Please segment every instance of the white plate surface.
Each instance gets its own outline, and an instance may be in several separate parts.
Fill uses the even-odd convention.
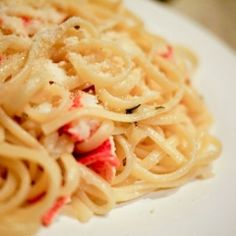
[[[155,235],[166,236],[178,235],[187,236],[236,236],[236,156],[235,152],[236,146],[236,55],[216,38],[210,34],[204,29],[185,18],[156,3],[146,0],[125,0],[127,6],[141,16],[150,30],[165,37],[171,42],[183,44],[193,49],[197,54],[200,60],[200,65],[194,78],[195,82],[204,96],[210,109],[215,117],[215,121],[214,131],[221,140],[223,144],[223,152],[220,158],[214,164],[214,169],[215,177],[204,181],[194,181],[176,190],[152,194],[129,204],[120,206],[115,209],[104,217],[94,217],[89,223],[83,224],[65,217],[60,217],[55,224],[46,229],[41,230],[38,236],[73,236],[77,235],[102,236],[142,236],[140,235],[151,236]]]

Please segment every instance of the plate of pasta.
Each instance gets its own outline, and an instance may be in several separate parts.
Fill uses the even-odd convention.
[[[18,0],[1,0],[0,5],[0,228],[0,236],[109,235],[119,236],[136,235],[236,235],[234,219],[236,209],[234,198],[236,191],[236,162],[233,158],[235,136],[235,110],[232,106],[235,100],[236,56],[216,38],[197,25],[158,4],[148,0],[52,0],[48,1]]]

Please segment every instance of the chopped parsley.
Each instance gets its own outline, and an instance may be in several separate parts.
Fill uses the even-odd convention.
[[[49,83],[51,85],[55,83],[54,81],[50,80]]]
[[[75,25],[74,27],[76,30],[80,29],[80,26],[79,25]]]
[[[135,110],[141,106],[141,104],[138,104],[137,106],[127,109],[126,110],[126,114],[132,114]]]
[[[125,157],[122,162],[123,166],[126,166],[127,159]]]
[[[165,107],[163,106],[157,106],[156,108],[155,106],[155,110],[161,109],[165,109]]]

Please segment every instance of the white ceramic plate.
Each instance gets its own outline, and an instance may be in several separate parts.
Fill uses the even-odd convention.
[[[152,194],[129,204],[120,206],[115,209],[105,217],[94,217],[88,224],[83,224],[65,217],[60,217],[55,224],[46,229],[40,231],[39,236],[73,236],[77,235],[102,236],[127,236],[156,235],[165,236],[169,235],[208,236],[236,236],[236,157],[234,152],[236,145],[236,109],[235,105],[236,101],[236,57],[230,49],[229,49],[218,40],[196,24],[157,4],[148,0],[126,0],[127,6],[141,16],[150,30],[167,38],[174,43],[180,43],[186,45],[191,48],[197,53],[200,60],[200,66],[194,79],[204,96],[210,109],[213,113],[216,121],[214,131],[223,143],[223,152],[219,160],[214,163],[214,169],[215,177],[204,181],[194,181],[179,189],[171,191]]]

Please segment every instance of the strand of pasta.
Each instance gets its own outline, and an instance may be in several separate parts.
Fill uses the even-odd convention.
[[[221,153],[221,145],[218,139],[209,134],[208,129],[211,122],[211,117],[202,99],[189,81],[198,63],[195,55],[189,50],[181,46],[171,46],[166,40],[147,31],[141,19],[124,7],[121,0],[97,0],[65,1],[59,0],[25,1],[1,0],[0,5],[0,155],[0,236],[31,235],[35,233],[43,221],[44,216],[55,216],[58,211],[86,222],[95,214],[102,215],[107,213],[119,203],[140,197],[153,191],[178,187],[197,177],[205,177],[209,175],[209,166]],[[112,143],[116,143],[107,151],[121,164],[103,172],[111,172],[115,175],[108,182],[89,167],[80,163],[80,153],[84,155],[102,146],[106,141]],[[90,129],[89,137],[80,139],[73,132],[77,132],[83,137],[79,121],[87,122],[91,120],[98,124],[94,130],[87,124]],[[58,199],[69,200],[58,207]],[[108,161],[103,166],[110,165]]]
[[[166,112],[176,105],[181,100],[183,91],[179,90],[176,94],[171,100],[166,103],[162,105],[165,109],[151,109],[142,113],[134,113],[129,115],[125,114],[117,113],[109,111],[104,109],[98,108],[99,109],[91,108],[87,108],[80,110],[80,109],[72,111],[70,111],[62,117],[56,119],[52,122],[47,123],[42,125],[42,128],[45,133],[45,134],[50,133],[56,130],[60,127],[73,120],[75,120],[79,118],[80,117],[88,115],[103,118],[121,122],[133,122],[146,119],[157,115]]]

